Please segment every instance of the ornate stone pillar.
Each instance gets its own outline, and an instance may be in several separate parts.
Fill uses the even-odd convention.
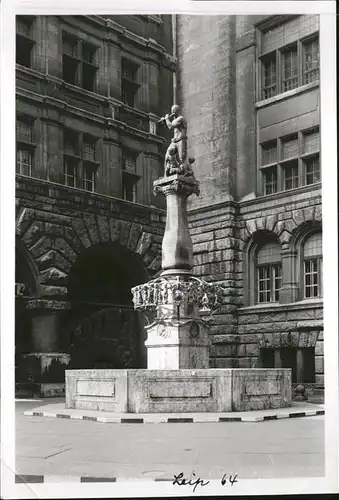
[[[147,337],[145,344],[147,351],[147,369],[173,370],[188,368],[207,369],[209,365],[209,341],[207,324],[201,317],[201,311],[209,311],[219,304],[219,298],[220,290],[215,286],[192,276],[193,261],[192,256],[192,242],[188,228],[187,209],[187,198],[194,193],[199,194],[199,185],[193,176],[186,177],[182,175],[175,174],[160,179],[154,182],[154,191],[166,195],[167,215],[165,232],[162,245],[162,273],[160,277],[150,282],[136,287],[132,289],[134,305],[136,309],[156,309],[156,318],[154,322],[146,327]]]
[[[64,394],[65,386],[65,370],[69,362],[70,358],[69,354],[60,352],[59,325],[60,316],[63,310],[69,309],[70,305],[68,302],[62,302],[53,300],[37,299],[33,299],[26,304],[26,308],[31,312],[31,323],[32,345],[33,352],[24,355],[25,370],[27,381],[27,385],[31,388],[32,392],[37,393],[41,396],[58,396]]]

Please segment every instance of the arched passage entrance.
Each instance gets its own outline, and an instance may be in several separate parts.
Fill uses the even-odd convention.
[[[72,308],[67,317],[68,343],[71,356],[69,369],[100,368],[140,368],[146,366],[146,359],[144,341],[143,319],[133,308],[131,288],[136,285],[148,280],[149,276],[138,256],[120,245],[115,243],[94,245],[80,255],[70,271],[68,279],[68,295]]]

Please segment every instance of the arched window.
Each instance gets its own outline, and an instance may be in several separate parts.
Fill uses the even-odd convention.
[[[258,250],[256,256],[256,269],[257,291],[257,303],[279,302],[279,294],[282,284],[281,248],[277,242],[270,242],[261,246]]]
[[[303,268],[302,272],[303,282],[303,298],[314,298],[322,296],[322,236],[320,232],[311,234],[304,242],[303,247]]]

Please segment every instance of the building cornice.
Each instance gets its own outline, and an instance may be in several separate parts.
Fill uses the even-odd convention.
[[[43,103],[49,106],[56,108],[65,113],[69,113],[82,119],[103,124],[101,125],[112,126],[130,135],[137,136],[141,139],[154,142],[158,144],[163,144],[165,140],[163,137],[134,127],[122,121],[117,118],[104,116],[67,103],[66,101],[52,95],[41,95],[21,87],[16,87],[16,95],[22,98],[36,102]],[[24,68],[23,71],[42,81],[54,84],[56,88],[54,93],[58,94],[63,89],[72,93],[75,97],[90,99],[91,102],[96,101],[98,105],[102,105],[108,108],[110,106],[114,108],[126,110],[130,114],[148,121],[153,120],[159,120],[158,116],[141,110],[129,107],[122,102],[111,97],[101,95],[67,83],[60,79],[55,77]],[[21,71],[22,67],[18,69]]]
[[[31,197],[31,193],[37,190],[37,196],[44,198],[48,198],[50,204],[57,206],[60,205],[60,210],[64,209],[68,210],[69,205],[76,206],[76,211],[81,212],[90,206],[92,211],[96,204],[100,207],[100,211],[104,210],[108,213],[118,213],[121,215],[134,217],[139,216],[147,216],[149,219],[151,214],[156,214],[158,220],[162,222],[166,211],[156,207],[144,205],[138,203],[134,203],[121,199],[99,193],[93,193],[77,188],[70,187],[65,185],[43,179],[33,178],[16,174],[16,197],[23,200]]]
[[[300,17],[301,14],[297,14],[283,15],[279,14],[281,15],[275,15],[265,16],[265,18],[260,20],[256,23],[253,23],[255,27],[261,30],[266,30],[271,29],[277,26],[277,25],[285,23],[293,19],[293,18]]]

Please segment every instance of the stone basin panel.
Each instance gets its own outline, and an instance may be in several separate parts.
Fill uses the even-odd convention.
[[[134,413],[189,412],[218,412],[231,410],[231,385],[232,381],[230,370],[204,369],[195,370],[189,369],[179,370],[137,370],[129,375],[129,411]]]
[[[287,369],[234,369],[232,379],[232,402],[234,411],[243,411],[279,408],[285,406],[284,401],[291,401],[291,370]]]
[[[66,408],[97,410],[121,413],[169,413],[245,411],[286,407],[291,405],[291,369],[204,369],[154,370],[143,369],[137,370],[101,370],[66,370]]]
[[[127,411],[128,404],[127,399],[127,370],[108,370],[95,369],[91,370],[66,370],[66,408],[85,409],[102,411],[119,412],[123,413]]]

